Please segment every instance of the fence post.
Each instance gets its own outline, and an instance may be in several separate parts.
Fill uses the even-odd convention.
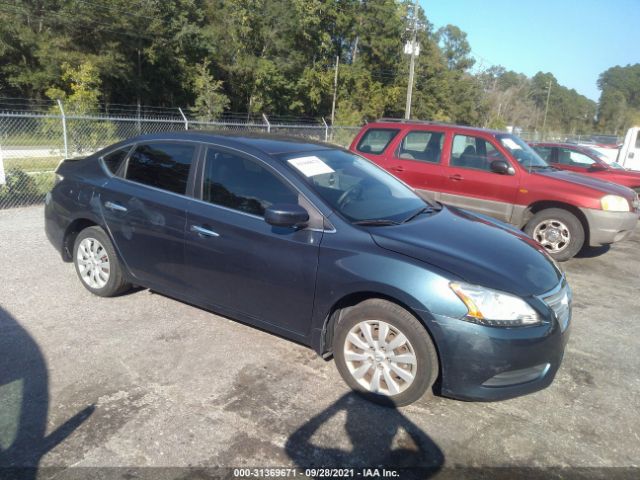
[[[184,121],[185,125],[185,130],[188,130],[188,120],[180,106],[178,109]]]
[[[270,133],[271,131],[271,125],[269,121],[268,120],[267,116],[263,113],[262,112],[262,117],[267,126],[267,133]]]
[[[66,128],[66,118],[62,103],[60,99],[57,99],[57,103],[59,107],[61,113],[62,125],[63,129],[64,151],[64,155],[65,159],[69,158],[68,151],[67,126]]]
[[[2,185],[6,183],[6,179],[5,174],[3,160],[2,146],[0,142],[0,185]]]
[[[321,117],[325,128],[325,142],[328,142],[329,136],[329,128],[327,123],[324,117]]]

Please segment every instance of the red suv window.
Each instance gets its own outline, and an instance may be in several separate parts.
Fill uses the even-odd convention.
[[[400,131],[396,129],[378,129],[372,128],[365,132],[358,144],[357,150],[363,153],[376,154],[381,154]]]
[[[412,131],[407,134],[402,141],[398,151],[398,158],[412,160],[416,160],[433,163],[439,163],[441,158],[442,148],[444,141],[445,134],[442,132],[433,132],[421,130],[419,131]]]
[[[464,135],[455,135],[452,146],[450,166],[490,171],[490,163],[496,160],[502,160],[506,161],[505,157],[487,140],[483,138]]]

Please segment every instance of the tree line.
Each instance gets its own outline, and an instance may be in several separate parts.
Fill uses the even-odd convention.
[[[188,105],[203,119],[214,119],[227,111],[330,118],[332,110],[335,68],[338,63],[335,124],[354,125],[385,116],[403,116],[408,80],[408,56],[402,52],[415,27],[421,53],[416,59],[412,117],[497,128],[513,125],[526,129],[582,133],[596,130],[617,132],[636,120],[639,109],[640,66],[616,67],[603,73],[598,84],[603,93],[599,104],[559,84],[553,74],[540,72],[530,78],[502,67],[477,65],[465,33],[453,24],[436,30],[420,7],[416,11],[408,0],[0,0],[0,96],[39,99],[64,99],[74,112],[85,112],[120,104],[167,106]]]

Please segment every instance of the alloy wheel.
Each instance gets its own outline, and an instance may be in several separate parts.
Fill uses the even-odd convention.
[[[85,283],[90,287],[94,289],[101,289],[106,285],[109,279],[110,271],[110,261],[105,247],[96,239],[88,237],[82,240],[78,247],[77,252],[76,260],[80,276]]]
[[[348,370],[357,383],[370,392],[388,396],[397,395],[408,389],[415,379],[417,370],[417,358],[412,345],[405,335],[398,329],[387,322],[376,320],[366,320],[355,325],[346,336],[344,347],[344,357]]]

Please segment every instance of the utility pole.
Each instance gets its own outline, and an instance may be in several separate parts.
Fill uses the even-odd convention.
[[[331,121],[332,128],[334,126],[335,116],[336,99],[337,95],[338,72],[339,60],[339,56],[336,56],[335,70],[334,79],[334,86],[332,106]]]
[[[546,134],[546,124],[548,109],[550,95],[551,85],[551,78],[549,81],[546,102],[545,110],[542,129],[543,139],[544,141],[544,137]]]
[[[412,37],[409,48],[405,45],[405,53],[410,53],[410,62],[409,77],[407,91],[407,96],[405,110],[405,119],[410,119],[411,114],[412,94],[414,80],[415,58],[417,54],[417,47],[416,43],[417,31],[417,0],[414,0],[413,9],[413,16]],[[406,51],[410,48],[410,52]]]

